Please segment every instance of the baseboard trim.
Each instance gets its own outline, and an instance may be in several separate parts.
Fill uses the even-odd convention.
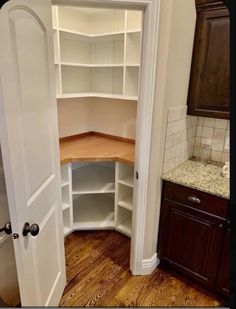
[[[156,253],[149,259],[144,259],[142,260],[142,264],[141,275],[148,275],[152,273],[160,263],[160,261],[158,257],[157,258],[157,253]]]

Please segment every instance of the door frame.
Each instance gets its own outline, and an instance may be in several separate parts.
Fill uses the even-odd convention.
[[[155,269],[159,262],[156,254],[151,259],[147,270],[147,260],[143,260],[143,254],[145,231],[145,225],[148,196],[149,174],[150,162],[151,140],[152,129],[153,111],[155,99],[155,83],[157,55],[160,12],[160,0],[52,0],[52,5],[81,6],[103,8],[107,7],[114,8],[137,10],[142,10],[144,14],[144,19],[142,35],[142,45],[141,72],[139,80],[139,97],[137,115],[136,148],[135,155],[135,174],[138,173],[138,179],[135,178],[134,187],[134,201],[135,207],[133,211],[131,244],[130,267],[133,275],[140,275],[150,273]]]

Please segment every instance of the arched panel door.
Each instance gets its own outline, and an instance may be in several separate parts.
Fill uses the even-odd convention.
[[[0,9],[0,40],[1,44],[0,55],[0,123],[3,158],[12,228],[15,237],[14,244],[22,306],[55,306],[59,303],[65,284],[65,265],[60,182],[59,149],[55,83],[54,76],[51,4],[51,0],[10,0]],[[24,234],[22,231],[25,225]]]

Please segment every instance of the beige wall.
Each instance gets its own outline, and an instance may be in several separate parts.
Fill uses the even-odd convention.
[[[157,60],[156,87],[156,102],[154,108],[152,135],[151,149],[148,203],[147,208],[145,237],[143,259],[150,259],[156,251],[159,221],[161,193],[162,183],[161,178],[163,163],[164,144],[165,140],[167,120],[167,112],[170,107],[180,107],[186,105],[193,44],[196,17],[194,0],[161,0],[160,24],[158,53]]]
[[[59,136],[62,137],[79,134],[90,131],[95,131],[127,138],[135,139],[136,129],[136,124],[137,102],[135,101],[114,100],[110,99],[94,98],[81,98],[79,99],[62,99],[58,100],[58,110],[59,132]]]

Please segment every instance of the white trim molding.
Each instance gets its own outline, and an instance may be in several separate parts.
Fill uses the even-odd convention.
[[[138,179],[135,179],[134,192],[134,207],[132,219],[132,229],[130,263],[130,268],[133,275],[141,275],[143,271],[143,265],[145,230],[146,214],[147,210],[149,174],[151,147],[151,141],[153,114],[153,109],[156,96],[155,89],[156,91],[156,65],[159,33],[160,11],[160,0],[71,0],[52,0],[52,4],[59,5],[87,6],[129,9],[139,9],[143,11],[143,17],[142,46],[141,69],[139,81],[139,95],[137,117],[137,126],[135,158],[135,174],[138,173]]]
[[[149,259],[143,259],[142,262],[142,268],[140,274],[143,275],[148,275],[152,273],[160,263],[160,261],[158,257],[157,258],[157,253],[156,253]]]

